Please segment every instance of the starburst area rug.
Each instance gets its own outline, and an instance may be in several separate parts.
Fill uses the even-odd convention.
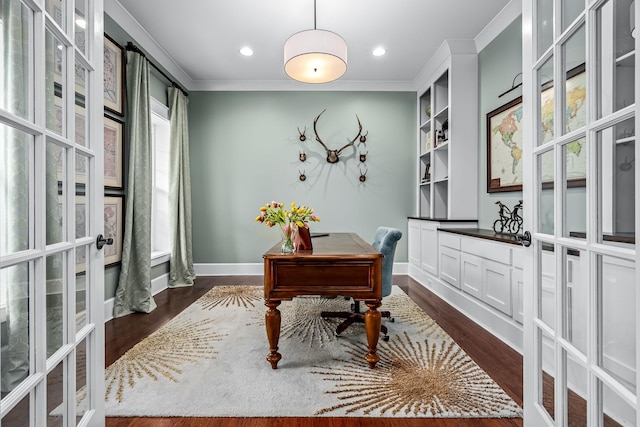
[[[265,359],[269,351],[264,322],[263,291],[261,287],[237,285],[214,288],[163,327],[139,343],[106,369],[106,416],[273,417],[294,416],[369,417],[522,417],[522,410],[454,341],[397,286],[383,301],[383,308],[392,312],[395,322],[382,319],[389,329],[390,341],[377,344],[381,361],[371,370],[363,357],[367,353],[366,336],[363,324],[353,325],[338,338],[333,334],[338,321],[321,319],[319,312],[349,310],[350,301],[340,298],[329,299],[314,297],[297,298],[281,303],[282,323],[279,350],[283,357],[275,371]]]

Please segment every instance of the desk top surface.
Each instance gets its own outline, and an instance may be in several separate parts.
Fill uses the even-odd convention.
[[[281,253],[281,243],[276,244],[263,255],[264,258],[283,257],[291,258],[302,257],[345,256],[343,255],[368,257],[375,256],[381,256],[380,252],[375,249],[355,233],[326,233],[328,234],[316,237],[312,237],[312,242],[313,250],[309,250],[299,251],[294,254],[285,254]]]

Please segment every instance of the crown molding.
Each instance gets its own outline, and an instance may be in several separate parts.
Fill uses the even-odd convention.
[[[522,14],[522,4],[521,0],[511,0],[494,18],[474,39],[477,51],[478,53],[486,47],[502,32],[514,21]]]
[[[127,33],[134,39],[130,40],[150,55],[155,63],[165,69],[177,82],[189,91],[193,85],[193,81],[189,76],[173,59],[162,47],[141,25],[117,0],[104,0],[104,12],[110,17]]]

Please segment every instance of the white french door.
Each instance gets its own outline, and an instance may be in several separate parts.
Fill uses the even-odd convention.
[[[0,353],[1,376],[0,425],[4,427],[49,426],[104,426],[104,277],[103,256],[96,246],[96,238],[103,225],[103,0],[0,0],[0,36],[2,43],[0,70]]]
[[[524,371],[525,426],[640,426],[638,394],[638,346],[640,295],[638,284],[636,237],[640,208],[637,198],[640,175],[637,166],[636,134],[639,127],[638,105],[640,80],[639,41],[631,35],[640,14],[630,0],[524,0],[523,5],[523,62],[525,139],[523,145],[525,228],[531,231],[532,245],[525,250]]]

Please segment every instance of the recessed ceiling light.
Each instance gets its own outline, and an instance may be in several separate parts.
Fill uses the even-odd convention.
[[[375,56],[382,56],[386,54],[386,49],[385,49],[382,47],[378,47],[374,49],[372,53]]]
[[[240,49],[240,53],[244,56],[251,56],[254,54],[253,50],[249,47],[244,47]]]

